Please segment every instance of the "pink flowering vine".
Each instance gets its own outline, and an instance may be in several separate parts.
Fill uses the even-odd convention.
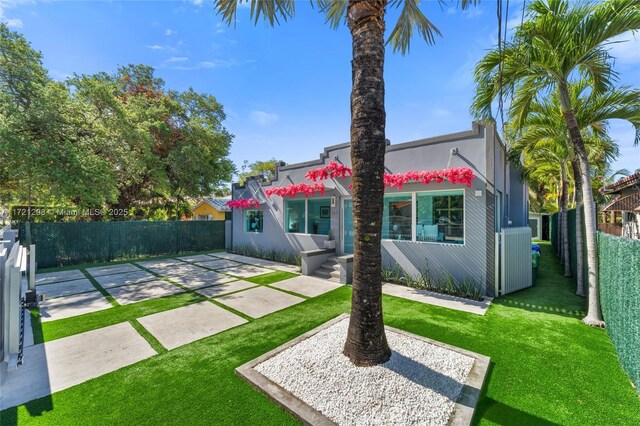
[[[279,187],[269,188],[265,190],[266,197],[270,197],[272,195],[277,195],[283,197],[287,196],[289,197],[293,197],[298,194],[301,193],[305,194],[305,197],[312,196],[317,192],[320,192],[323,196],[326,188],[323,183],[316,183],[312,185],[301,183],[299,184],[295,184],[289,185],[285,187]]]
[[[228,207],[233,208],[239,208],[243,209],[252,208],[258,208],[262,205],[257,199],[253,198],[248,199],[230,200],[225,203]]]
[[[338,163],[332,160],[328,165],[320,168],[308,170],[305,176],[307,180],[315,182],[319,180],[325,180],[329,178],[335,178],[339,177],[343,178],[347,176],[352,176],[352,172],[351,168],[342,164]]]

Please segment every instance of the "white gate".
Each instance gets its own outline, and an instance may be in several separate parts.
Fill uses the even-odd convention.
[[[500,274],[499,282],[500,282],[499,294],[508,294],[532,286],[531,228],[527,227],[519,228],[505,228],[501,230],[500,236],[500,240],[497,244],[500,262],[499,268]]]

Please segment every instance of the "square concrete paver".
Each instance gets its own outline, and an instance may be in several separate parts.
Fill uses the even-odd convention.
[[[44,301],[39,303],[40,316],[42,322],[52,321],[107,309],[112,307],[111,303],[98,291],[91,292],[67,296]]]
[[[161,280],[153,281],[116,287],[106,289],[113,296],[116,301],[122,305],[125,305],[161,297],[167,296],[184,292],[184,290],[176,286]]]
[[[242,264],[231,260],[223,259],[218,259],[212,261],[210,257],[209,260],[205,262],[200,262],[196,263],[196,265],[212,269],[218,269],[232,267],[241,266]]]
[[[215,257],[234,261],[257,266],[266,267],[272,269],[290,272],[295,273],[299,273],[301,268],[296,265],[292,265],[268,260],[250,257],[231,253],[218,253],[214,254],[209,254]]]
[[[156,276],[146,271],[138,270],[138,271],[120,274],[107,275],[96,277],[95,280],[104,288],[110,288],[120,286],[122,285],[135,284],[156,279]]]
[[[246,320],[207,301],[143,317],[137,320],[166,348],[172,349],[215,334],[247,322]]]
[[[197,262],[203,262],[211,260],[210,256],[203,254],[199,254],[201,255],[193,255],[180,257],[176,258],[182,261],[194,263]]]
[[[46,298],[51,298],[68,295],[88,292],[92,291],[96,291],[96,289],[88,279],[84,278],[82,279],[53,283],[45,285],[37,285],[37,294],[44,294]]]
[[[257,287],[255,288],[221,297],[215,300],[253,318],[258,318],[304,301],[305,299],[276,290],[265,287]]]
[[[94,277],[106,275],[122,273],[138,271],[141,269],[136,266],[127,262],[126,264],[120,264],[107,266],[87,268],[86,270]]]
[[[150,269],[157,268],[162,268],[174,265],[182,265],[185,263],[179,260],[170,258],[153,260],[145,261],[134,262],[144,268]]]
[[[0,409],[16,406],[70,387],[121,368],[157,354],[146,340],[138,334],[131,324],[125,322],[107,327],[24,348],[24,364],[16,370],[1,372],[2,393],[0,391]]]
[[[335,289],[342,286],[342,284],[319,278],[307,276],[299,276],[294,278],[289,279],[270,284],[270,286],[281,289],[293,292],[310,297],[315,297]]]
[[[207,271],[199,274],[190,274],[173,277],[169,277],[169,279],[190,289],[195,289],[228,282],[236,280],[235,278],[230,276],[211,271]]]
[[[40,273],[36,274],[36,285],[46,284],[56,282],[72,280],[83,278],[86,276],[80,270],[76,269],[77,270],[57,271],[59,272]]]
[[[238,291],[258,286],[256,284],[245,281],[239,280],[235,281],[210,287],[198,289],[196,292],[206,297],[211,298]]]
[[[220,272],[234,276],[242,278],[246,278],[264,274],[274,272],[273,270],[263,268],[251,265],[238,265],[240,266],[231,267],[218,270]]]
[[[171,276],[177,276],[191,274],[198,274],[209,271],[207,269],[201,268],[195,265],[182,262],[181,264],[168,266],[165,267],[149,268],[151,271],[157,274],[168,277]]]

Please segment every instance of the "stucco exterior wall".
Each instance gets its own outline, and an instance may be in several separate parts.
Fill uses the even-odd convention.
[[[219,211],[206,203],[202,203],[202,204],[192,211],[192,219],[197,220],[197,215],[212,215],[212,220],[225,220],[225,212]]]
[[[397,265],[409,273],[416,274],[427,269],[434,271],[447,271],[457,280],[472,279],[485,285],[491,295],[494,284],[494,252],[495,248],[494,197],[497,190],[504,194],[509,192],[504,148],[492,127],[488,129],[475,123],[471,130],[463,132],[399,144],[392,144],[387,147],[385,165],[387,173],[399,173],[411,170],[432,170],[453,167],[470,167],[477,176],[470,188],[460,185],[453,185],[447,182],[427,185],[413,184],[405,185],[402,190],[388,189],[385,193],[410,192],[423,192],[456,189],[464,190],[464,244],[450,244],[389,240],[382,240],[383,266]],[[279,167],[276,179],[269,185],[263,185],[255,179],[248,179],[244,188],[234,184],[232,194],[233,199],[256,198],[263,203],[263,233],[244,232],[244,209],[233,209],[233,246],[246,245],[294,253],[304,250],[323,248],[326,236],[288,233],[284,232],[284,199],[277,196],[265,197],[264,188],[307,182],[304,176],[308,169],[320,167],[334,160],[351,167],[349,143],[325,148],[319,159],[307,162]],[[336,242],[336,253],[342,255],[343,200],[350,198],[350,177],[323,181],[327,190],[324,197],[335,197],[335,206],[331,208],[331,229]],[[298,195],[294,199],[304,199],[304,195]],[[314,199],[322,197],[318,194]]]

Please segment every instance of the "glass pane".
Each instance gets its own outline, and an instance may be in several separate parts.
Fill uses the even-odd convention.
[[[287,200],[285,203],[286,208],[285,223],[285,231],[293,233],[305,233],[305,200]]]
[[[263,212],[260,210],[247,210],[245,214],[245,231],[250,232],[262,232],[263,228]]]
[[[308,199],[307,212],[308,216],[307,231],[309,234],[328,235],[330,229],[331,217],[330,199]]]
[[[464,243],[464,199],[462,191],[448,191],[446,192],[424,192],[416,194],[416,210],[417,214],[416,229],[416,237],[417,241],[450,243],[460,244]]]
[[[412,219],[412,198],[410,194],[401,194],[397,195],[384,195],[384,205],[382,227],[382,239],[406,240],[410,241],[412,237],[411,233]]]

